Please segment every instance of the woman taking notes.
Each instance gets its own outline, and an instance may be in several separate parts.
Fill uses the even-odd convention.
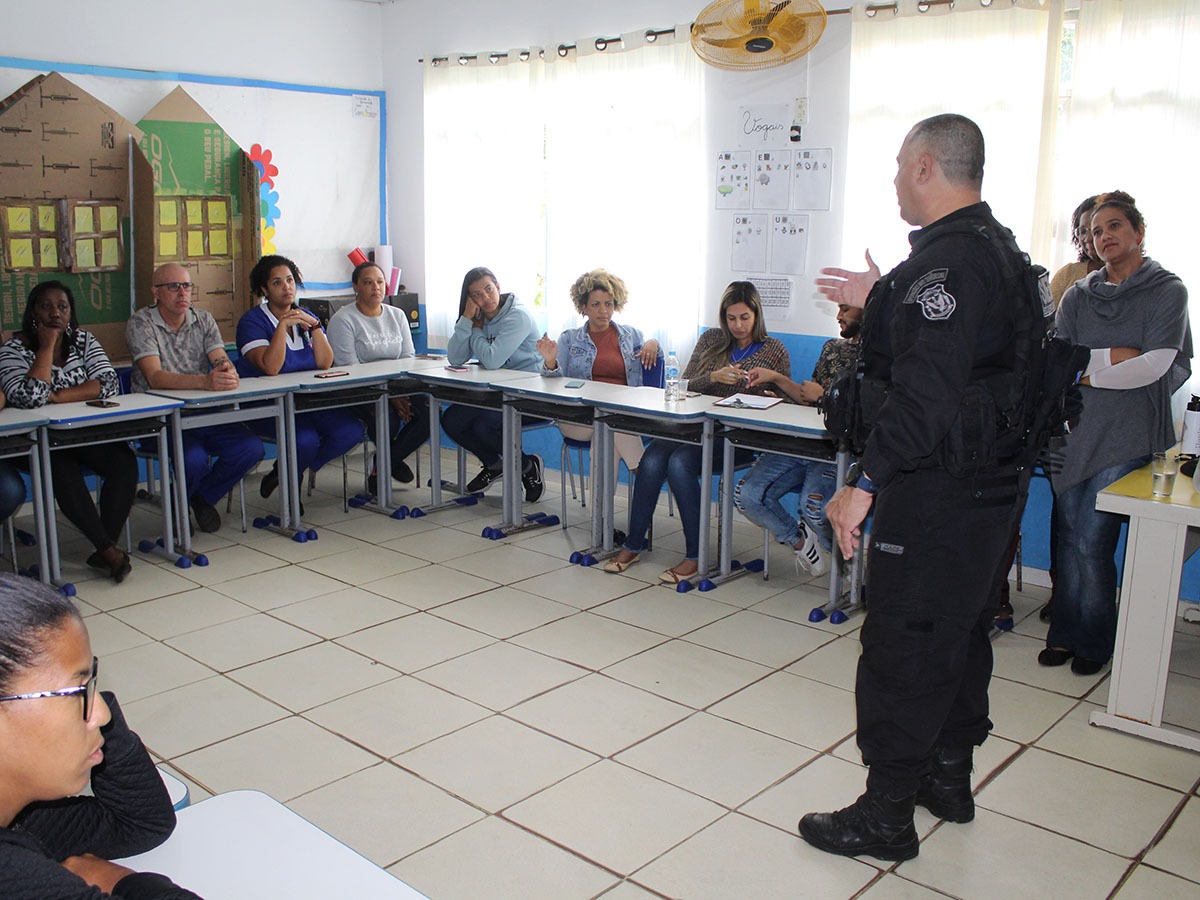
[[[772,394],[768,384],[748,385],[747,375],[752,368],[764,367],[790,376],[790,363],[787,351],[779,341],[767,336],[758,292],[751,282],[737,281],[727,287],[719,307],[720,328],[708,329],[699,339],[684,373],[690,390],[718,397],[729,396],[738,392]],[[622,549],[603,566],[605,571],[619,574],[638,561],[646,546],[649,527],[663,484],[668,483],[677,503],[685,537],[685,558],[658,576],[662,582],[674,584],[694,577],[698,573],[699,525],[709,487],[698,482],[701,471],[701,446],[656,438],[647,447],[640,464],[631,505],[627,539]],[[734,461],[741,466],[753,457],[749,451],[738,451]],[[714,458],[719,458],[723,442],[719,438],[714,444]]]

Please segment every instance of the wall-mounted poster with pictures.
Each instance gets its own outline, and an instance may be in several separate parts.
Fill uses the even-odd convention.
[[[231,212],[232,198],[227,195],[212,196],[155,197],[155,256],[158,261],[174,261],[227,260],[232,257]]]

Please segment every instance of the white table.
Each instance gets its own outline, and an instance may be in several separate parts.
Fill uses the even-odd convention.
[[[1089,718],[1092,723],[1200,752],[1200,734],[1178,730],[1162,724],[1162,719],[1183,563],[1190,553],[1189,530],[1200,528],[1200,496],[1194,490],[1190,479],[1179,475],[1171,498],[1154,498],[1151,492],[1151,477],[1148,465],[1125,476],[1098,494],[1096,508],[1130,517],[1107,710],[1093,712]]]
[[[117,442],[144,437],[158,437],[160,470],[166,472],[168,464],[167,421],[174,410],[182,406],[181,401],[147,394],[117,395],[103,402],[114,404],[106,407],[89,405],[92,401],[48,404],[38,411],[47,420],[40,430],[39,444],[51,583],[58,585],[69,595],[75,594],[73,586],[62,582],[54,501],[54,490],[50,454],[55,448]],[[162,505],[162,552],[174,560],[173,520],[170,497],[164,494]],[[151,549],[160,549],[153,542]]]
[[[0,410],[0,459],[26,457],[30,475],[34,513],[34,524],[39,557],[39,576],[48,583],[50,579],[50,570],[46,536],[47,530],[47,520],[44,507],[44,492],[37,440],[39,429],[49,421],[40,410],[29,410],[7,407]],[[14,546],[13,557],[15,566],[16,554]]]
[[[814,460],[823,465],[828,464],[830,458],[816,455],[814,449],[826,450],[836,461],[838,486],[844,479],[850,454],[844,450],[839,451],[825,429],[822,412],[815,407],[782,402],[765,409],[737,408],[711,405],[707,413],[727,431],[723,461],[726,472],[733,472],[734,448],[738,446]],[[721,514],[720,571],[714,582],[724,580],[741,573],[732,569],[732,517],[734,506],[734,481],[733,477],[725,479],[721,499]],[[841,573],[836,561],[830,574],[829,601],[824,609],[827,615],[837,610],[841,601]],[[805,442],[819,442],[819,448],[806,447]],[[785,441],[771,440],[770,436],[784,437]]]
[[[265,794],[242,790],[217,795],[178,811],[176,830],[166,842],[150,852],[116,861],[137,871],[157,872],[209,900],[266,900],[283,897],[289,900],[329,900],[340,897],[355,900],[423,900],[427,898]]]

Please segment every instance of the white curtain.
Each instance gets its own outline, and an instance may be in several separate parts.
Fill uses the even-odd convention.
[[[1044,258],[1049,248],[1032,246],[1036,222],[1047,217],[1050,192],[1043,183],[1051,175],[1039,149],[1045,132],[1053,129],[1053,91],[1047,87],[1048,47],[1056,60],[1061,11],[1058,4],[994,2],[985,8],[976,0],[962,0],[953,8],[938,5],[922,13],[916,0],[900,0],[896,14],[886,9],[869,15],[866,3],[853,8],[850,104],[844,236],[845,260],[850,268],[860,268],[862,250],[867,247],[884,272],[907,256],[909,227],[899,217],[893,182],[897,153],[911,125],[928,116],[949,112],[965,114],[981,126],[987,144],[983,193],[999,220],[1014,231],[1018,241],[1035,259]]]
[[[703,302],[705,214],[703,135],[703,74],[685,39],[675,42],[665,35],[648,45],[640,34],[625,37],[626,51],[585,49],[561,59],[552,49],[528,62],[457,64],[456,59],[426,69],[426,266],[431,340],[439,344],[452,329],[462,275],[471,265],[489,265],[505,290],[516,290],[552,336],[580,321],[569,301],[569,288],[579,274],[603,266],[627,281],[631,300],[621,319],[685,354],[695,342]]]
[[[1200,262],[1190,234],[1195,215],[1190,203],[1196,180],[1197,151],[1200,147],[1200,22],[1200,0],[1087,0],[1081,5],[1076,38],[1076,59],[1070,101],[1059,137],[1063,147],[1058,204],[1068,211],[1086,196],[1119,188],[1133,194],[1146,220],[1146,251],[1189,286],[1191,310],[1200,312]]]

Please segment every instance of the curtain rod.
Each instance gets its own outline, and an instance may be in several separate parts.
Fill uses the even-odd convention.
[[[882,11],[890,10],[897,15],[899,11],[899,3],[895,0],[889,3],[870,4],[865,7],[866,14],[870,16]],[[665,29],[648,29],[643,34],[645,41],[652,44],[661,35],[675,35],[677,29],[673,27]],[[955,6],[956,0],[921,0],[917,5],[918,11],[923,12],[935,6]],[[602,52],[611,44],[620,44],[623,40],[619,37],[597,37],[594,42],[595,50]],[[573,50],[578,51],[578,43],[559,43],[555,49],[559,57],[565,57]],[[481,54],[459,54],[453,57],[461,66],[481,59]],[[509,52],[490,52],[485,57],[492,65],[509,58]],[[825,10],[827,15],[844,15],[853,13],[851,8]],[[451,61],[451,56],[431,57],[431,63],[435,66]],[[523,62],[528,61],[532,55],[531,50],[526,49],[518,52],[518,59]],[[981,6],[991,6],[995,0],[978,0]],[[544,58],[546,48],[539,48],[538,56]],[[419,58],[417,63],[424,64],[424,58]]]

